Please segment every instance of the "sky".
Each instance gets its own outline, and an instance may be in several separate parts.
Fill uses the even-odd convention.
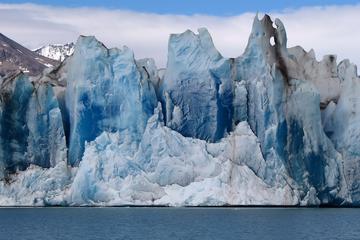
[[[164,14],[183,14],[187,15],[198,14],[204,14],[220,16],[228,16],[241,14],[245,12],[258,12],[278,11],[286,9],[293,9],[306,6],[318,6],[348,4],[354,4],[360,1],[350,0],[280,0],[276,1],[262,0],[252,0],[248,1],[242,0],[100,0],[86,0],[82,1],[66,0],[33,0],[32,3],[57,6],[74,7],[98,7],[110,9],[119,9]],[[7,3],[25,3],[30,1],[18,0],[13,0],[9,1],[1,1]]]
[[[245,48],[251,29],[252,22],[257,12],[261,15],[267,12],[273,19],[280,18],[283,22],[287,31],[289,46],[301,45],[306,51],[314,48],[318,61],[326,54],[338,54],[338,61],[347,58],[359,65],[360,61],[360,1],[344,0],[323,1],[319,0],[285,1],[264,1],[254,0],[250,1],[214,0],[104,0],[101,1],[39,0],[28,1],[16,0],[6,1],[0,0],[0,32],[29,48],[33,49],[49,43],[58,43],[75,42],[79,35],[94,35],[109,47],[121,47],[125,45],[133,49],[136,58],[153,57],[159,67],[166,67],[167,44],[170,33],[179,33],[189,29],[195,32],[201,27],[206,27],[212,36],[216,47],[224,57],[236,57],[242,54]]]

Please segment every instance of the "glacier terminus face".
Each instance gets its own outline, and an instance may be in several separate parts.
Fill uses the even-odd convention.
[[[23,73],[0,80],[0,206],[125,206],[130,205],[171,206],[275,205],[280,206],[360,206],[360,80],[355,66],[346,59],[337,64],[336,55],[328,55],[317,61],[313,50],[307,52],[300,47],[288,48],[286,31],[283,22],[265,15],[262,19],[255,17],[247,46],[243,54],[236,58],[226,58],[218,52],[208,31],[201,27],[197,33],[188,30],[183,33],[170,35],[166,69],[157,69],[154,59],[135,59],[133,51],[126,47],[108,49],[93,36],[79,36],[72,53],[59,66],[44,70],[42,74],[30,77]]]

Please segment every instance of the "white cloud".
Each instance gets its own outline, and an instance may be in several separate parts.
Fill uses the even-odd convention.
[[[170,33],[178,33],[190,29],[194,31],[200,27],[206,27],[212,35],[215,45],[224,56],[231,57],[236,57],[242,54],[246,45],[255,13],[246,13],[241,15],[229,17],[223,17],[200,15],[187,16],[183,15],[165,15],[96,8],[66,8],[29,4],[0,4],[0,32],[30,48],[35,48],[48,43],[62,43],[76,41],[78,35],[94,35],[109,47],[119,47],[126,45],[133,49],[137,58],[148,57],[154,57],[160,67],[166,66],[167,42]],[[360,65],[360,31],[358,31],[360,24],[360,4],[356,5],[319,7],[313,7],[269,13],[273,18],[278,17],[283,21],[287,30],[289,46],[302,45],[306,50],[315,49],[319,60],[323,54],[338,54],[338,60],[348,58]]]

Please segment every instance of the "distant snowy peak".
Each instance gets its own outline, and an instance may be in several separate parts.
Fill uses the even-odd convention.
[[[71,55],[74,51],[74,48],[75,44],[73,43],[68,43],[66,44],[51,44],[47,45],[35,50],[35,52],[39,54],[48,58],[60,61],[62,61],[67,57]]]

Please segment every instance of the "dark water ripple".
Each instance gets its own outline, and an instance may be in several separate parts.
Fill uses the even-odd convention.
[[[202,239],[250,240],[255,239],[288,239],[292,240],[301,239],[339,239],[343,240],[352,239],[360,239],[360,209],[295,209],[287,208],[283,209],[255,208],[250,209],[246,208],[38,208],[8,209],[0,209],[0,239],[13,240],[19,239],[23,240],[58,239],[85,240],[108,240],[167,239],[181,239],[185,240]]]

